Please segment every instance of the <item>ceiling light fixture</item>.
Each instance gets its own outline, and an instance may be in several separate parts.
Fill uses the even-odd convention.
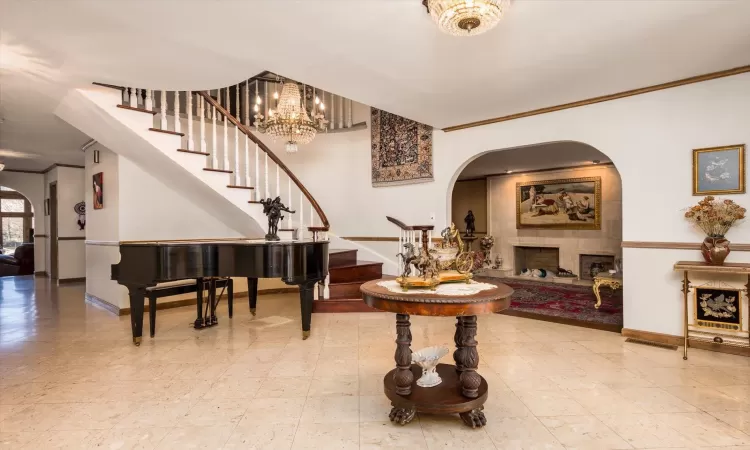
[[[296,83],[287,81],[282,84],[281,94],[274,93],[273,97],[277,100],[275,109],[269,109],[267,118],[257,110],[261,99],[256,93],[255,117],[255,125],[261,133],[267,133],[275,137],[286,140],[285,150],[289,153],[294,153],[298,151],[298,144],[308,144],[314,139],[318,131],[325,131],[328,122],[323,115],[324,105],[321,101],[317,105],[313,104],[309,115],[306,104],[301,97],[299,87]]]
[[[594,164],[599,164],[600,162],[600,160],[592,160],[591,163]]]
[[[514,172],[511,170],[506,170],[505,173],[507,174],[511,174]]]
[[[499,23],[511,0],[423,0],[423,4],[440,29],[446,33],[457,36],[474,36],[485,32],[495,27]]]
[[[0,163],[0,171],[3,171],[5,167],[6,166],[2,163]]]

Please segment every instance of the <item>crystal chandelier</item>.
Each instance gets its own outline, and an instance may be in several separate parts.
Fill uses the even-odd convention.
[[[288,153],[298,152],[298,144],[307,144],[311,142],[319,131],[325,131],[328,122],[324,116],[325,105],[316,97],[311,111],[312,118],[307,112],[306,103],[300,94],[299,86],[293,82],[286,82],[282,84],[281,96],[275,91],[276,109],[268,109],[268,117],[264,117],[259,111],[260,97],[256,95],[255,116],[255,125],[260,133],[267,133],[276,138],[284,139],[286,141],[285,148]]]
[[[508,7],[510,0],[424,0],[423,3],[434,20],[442,31],[455,36],[471,36],[481,34],[495,27]]]

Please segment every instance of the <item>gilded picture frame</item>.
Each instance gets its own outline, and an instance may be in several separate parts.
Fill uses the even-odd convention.
[[[743,289],[707,286],[698,286],[693,289],[694,302],[693,305],[693,323],[689,325],[695,327],[738,332],[742,330],[743,323],[742,306]],[[726,306],[733,306],[735,311],[729,311],[733,317],[711,317],[708,312],[710,310],[716,310],[714,314],[728,311]],[[711,308],[702,306],[701,302],[704,295],[709,295],[707,301],[713,301]],[[723,309],[717,307],[722,302],[717,302],[717,295],[724,295],[724,305]]]
[[[574,230],[601,230],[601,215],[602,207],[601,184],[601,177],[584,177],[576,178],[522,182],[516,183],[516,229],[551,229]]]
[[[746,190],[746,169],[745,165],[746,155],[745,144],[718,147],[693,149],[693,196],[711,195],[744,194]]]

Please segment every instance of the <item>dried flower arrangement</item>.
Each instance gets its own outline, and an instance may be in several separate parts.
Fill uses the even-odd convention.
[[[717,199],[712,196],[707,196],[697,204],[688,209],[685,213],[685,218],[705,232],[707,236],[717,238],[723,238],[730,228],[745,218],[746,208],[740,206],[730,199]]]

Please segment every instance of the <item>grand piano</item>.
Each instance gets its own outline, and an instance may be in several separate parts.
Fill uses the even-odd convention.
[[[142,335],[144,303],[147,288],[163,282],[185,279],[215,277],[247,277],[250,300],[250,305],[254,307],[257,296],[257,278],[281,278],[286,284],[299,286],[303,340],[309,336],[310,331],[314,285],[326,278],[328,271],[328,240],[302,240],[276,241],[232,239],[228,240],[162,241],[120,243],[120,262],[111,266],[112,279],[128,288],[130,304],[132,334],[135,345],[140,345]]]

